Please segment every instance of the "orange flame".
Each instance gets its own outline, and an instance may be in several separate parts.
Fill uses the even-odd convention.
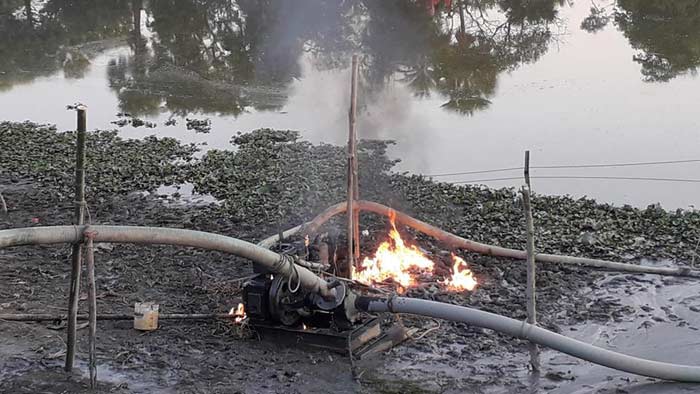
[[[391,227],[388,240],[380,244],[372,257],[366,257],[353,273],[353,279],[369,284],[376,284],[390,279],[399,285],[399,291],[417,285],[419,276],[424,273],[431,276],[435,265],[416,245],[407,245],[402,238],[395,225],[395,212],[391,210],[389,216]],[[473,290],[478,283],[464,260],[453,254],[452,256],[454,261],[452,277],[441,283],[447,286],[450,291]]]
[[[454,261],[452,277],[443,283],[449,288],[447,289],[455,291],[472,290],[477,286],[477,281],[472,272],[467,267],[466,261],[452,253],[453,262]]]
[[[391,279],[396,282],[403,288],[405,288],[416,284],[416,278],[412,275],[412,271],[418,270],[422,272],[429,271],[433,271],[434,263],[429,259],[414,245],[406,245],[395,226],[395,214],[392,210],[389,216],[391,225],[391,229],[389,235],[390,239],[380,244],[373,258],[366,257],[362,262],[358,270],[354,271],[353,278],[361,282],[368,283],[376,283]]]
[[[245,310],[244,304],[243,303],[239,303],[237,307],[233,308],[229,311],[229,315],[234,316],[234,322],[237,324],[241,324],[247,317]]]

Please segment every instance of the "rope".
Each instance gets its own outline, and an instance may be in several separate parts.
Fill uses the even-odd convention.
[[[411,340],[418,341],[423,338],[428,334],[436,330],[440,329],[441,325],[440,321],[438,320],[434,320],[437,324],[437,325],[425,330],[420,336],[414,338],[410,338],[413,339]]]
[[[75,200],[73,202],[75,206],[76,205],[80,206],[84,208],[88,218],[88,224],[92,224],[92,220],[89,207],[86,201],[86,200],[79,201]]]
[[[290,291],[290,293],[296,293],[299,289],[301,286],[301,280],[296,267],[296,264],[292,263],[291,265],[290,263],[290,270],[288,279],[287,284],[288,291]],[[297,283],[296,287],[292,290],[291,285],[293,275],[292,274],[296,275],[297,279]]]
[[[285,254],[280,254],[280,259],[272,266],[272,271],[285,275],[284,271],[286,268],[287,284],[288,290],[292,293],[297,292],[301,286],[301,279],[298,273],[295,262],[295,257]],[[297,279],[297,284],[293,291],[291,285],[291,281],[295,275]]]

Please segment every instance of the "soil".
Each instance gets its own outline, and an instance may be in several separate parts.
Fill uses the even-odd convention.
[[[272,343],[225,321],[191,322],[162,321],[158,330],[146,333],[134,331],[131,322],[98,322],[99,392],[128,393],[400,393],[525,392],[679,392],[700,387],[662,383],[579,362],[547,350],[542,355],[544,369],[538,377],[528,372],[526,343],[493,332],[457,323],[401,315],[401,324],[421,329],[413,341],[367,360],[357,360],[353,368],[348,358],[329,352]],[[255,241],[309,218],[338,196],[328,185],[317,188],[328,193],[310,194],[308,190],[342,172],[343,160],[323,161],[339,151],[337,147],[314,147],[293,139],[285,150],[273,149],[291,135],[269,131],[238,136],[236,152],[209,152],[199,160],[190,159],[195,150],[169,141],[149,140],[131,143],[112,136],[95,141],[94,148],[109,165],[91,164],[93,183],[89,195],[90,221],[95,224],[121,224],[189,228]],[[698,285],[693,280],[600,272],[578,267],[544,265],[538,266],[538,323],[549,329],[622,352],[670,362],[693,362],[693,338],[700,327]],[[136,301],[157,301],[163,313],[223,313],[240,300],[240,280],[253,272],[249,262],[232,256],[189,248],[100,244],[95,255],[99,313],[130,313]],[[536,196],[535,215],[539,250],[622,260],[635,263],[693,265],[700,215],[696,212],[666,212],[656,206],[643,210],[559,197]],[[375,146],[364,162],[376,170],[364,183],[363,195],[378,199],[460,235],[505,246],[523,247],[522,213],[513,190],[492,190],[439,184],[423,178],[391,173],[382,149]],[[9,215],[0,219],[0,229],[72,223],[69,135],[34,125],[4,123],[0,125],[0,142],[12,134],[12,151],[1,153],[0,191],[8,202]],[[80,330],[75,372],[63,373],[65,329],[60,322],[24,323],[1,321],[0,326],[0,393],[63,393],[88,392],[86,330]],[[13,247],[0,250],[0,313],[66,313],[70,267],[70,246]],[[461,253],[480,282],[475,292],[445,292],[438,284],[440,273],[406,295],[475,307],[524,320],[524,262]],[[197,193],[210,193],[219,203],[191,204],[180,194],[158,195],[157,187],[191,181]],[[363,253],[370,253],[386,235],[386,221],[362,214],[362,225],[371,234],[363,239]],[[445,268],[449,266],[449,252],[431,239],[400,229]],[[306,174],[308,167],[286,170],[278,163],[290,161],[290,155],[302,155],[319,174]],[[135,161],[115,171],[120,160]],[[250,168],[251,156],[259,169]]]

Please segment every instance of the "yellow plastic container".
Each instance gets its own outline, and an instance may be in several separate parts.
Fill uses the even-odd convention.
[[[149,331],[156,330],[158,326],[159,305],[152,302],[146,302],[142,303],[135,303],[134,312],[134,328],[143,331]]]

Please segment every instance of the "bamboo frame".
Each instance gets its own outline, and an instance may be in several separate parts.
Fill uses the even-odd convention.
[[[51,321],[61,321],[69,319],[67,314],[54,314],[38,313],[36,314],[0,314],[0,321],[32,322]],[[158,314],[159,320],[202,320],[225,319],[232,319],[236,317],[227,313],[211,314],[199,314],[172,313],[168,314]],[[96,320],[101,321],[109,321],[132,320],[136,317],[132,314],[96,314]],[[90,318],[89,314],[79,314],[76,319],[87,322]]]
[[[349,116],[348,159],[347,205],[347,220],[348,226],[347,230],[348,246],[347,258],[348,272],[348,279],[352,278],[356,260],[359,260],[359,211],[355,206],[359,195],[357,153],[356,121],[357,91],[358,63],[358,56],[354,54],[352,58],[351,77],[351,90]]]
[[[527,240],[526,244],[527,262],[526,289],[526,300],[527,322],[533,325],[537,325],[536,310],[536,272],[535,249],[535,237],[533,216],[532,212],[531,199],[530,166],[530,151],[526,149],[524,161],[524,177],[526,184],[521,190],[526,223],[526,236]],[[530,365],[534,373],[540,372],[540,353],[537,343],[529,342]]]
[[[8,214],[8,210],[6,202],[1,192],[0,195],[0,211],[1,211],[3,215],[7,216]]]
[[[82,256],[83,248],[80,242],[73,244],[71,258],[71,275],[68,311],[67,346],[66,358],[64,368],[67,372],[71,372],[73,367],[76,347],[76,338],[78,305],[80,289],[80,281],[82,265]],[[77,108],[77,130],[76,153],[75,182],[75,195],[74,199],[75,205],[74,220],[74,224],[79,225],[84,225],[85,207],[85,169],[86,153],[85,149],[86,131],[86,108],[80,104]]]
[[[95,233],[91,231],[87,228],[84,233],[86,241],[86,265],[88,285],[89,317],[89,364],[90,386],[93,390],[97,387],[96,354],[96,329],[97,315],[96,294],[94,252],[94,239]]]

